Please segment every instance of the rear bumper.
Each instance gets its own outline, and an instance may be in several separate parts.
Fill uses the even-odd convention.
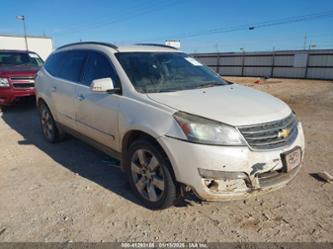
[[[159,141],[169,158],[173,167],[177,181],[191,187],[194,192],[202,199],[210,201],[225,201],[238,199],[242,199],[259,194],[269,192],[280,188],[284,186],[296,176],[301,167],[301,164],[287,173],[283,173],[283,163],[280,154],[289,151],[296,147],[302,148],[302,161],[304,156],[304,139],[302,126],[299,122],[298,127],[298,134],[294,142],[290,145],[286,147],[272,150],[262,151],[254,151],[245,146],[223,146],[203,145],[190,143],[167,137],[160,137]],[[224,172],[241,172],[246,175],[246,179],[221,179],[205,178],[200,175],[199,169]],[[213,180],[216,187],[210,187]]]
[[[0,87],[0,105],[9,105],[19,99],[19,98],[33,96],[35,95],[35,88],[20,89],[10,88],[5,88],[1,89]]]

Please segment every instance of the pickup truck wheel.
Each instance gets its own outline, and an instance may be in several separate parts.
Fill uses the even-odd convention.
[[[171,166],[162,152],[149,142],[145,140],[140,140],[133,143],[130,147],[128,153],[128,163],[127,172],[130,184],[135,194],[145,206],[151,209],[163,209],[172,206],[177,200],[179,191],[170,171]]]
[[[5,112],[6,110],[6,106],[1,106],[0,104],[0,112]]]
[[[48,107],[43,103],[39,104],[40,120],[41,126],[44,136],[48,142],[53,143],[54,143],[63,139],[64,135],[64,133],[58,129],[58,128]]]

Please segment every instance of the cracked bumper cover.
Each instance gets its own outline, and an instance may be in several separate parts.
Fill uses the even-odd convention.
[[[245,146],[220,146],[196,144],[183,141],[168,137],[160,137],[159,141],[166,152],[170,160],[174,170],[177,181],[189,186],[201,199],[210,201],[242,199],[261,193],[269,192],[280,188],[284,186],[294,178],[302,166],[300,165],[287,173],[282,172],[283,165],[280,154],[289,151],[296,147],[300,147],[302,151],[302,161],[304,156],[304,137],[301,122],[298,125],[298,135],[294,142],[289,146],[277,149],[264,151],[254,151]],[[217,184],[213,189],[211,186],[212,179],[207,179],[200,176],[199,169],[228,172],[243,172],[248,176],[247,179],[222,180],[214,180]]]

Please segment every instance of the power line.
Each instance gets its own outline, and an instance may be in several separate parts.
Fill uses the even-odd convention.
[[[267,27],[280,25],[294,23],[310,20],[318,19],[326,17],[333,16],[333,10],[324,12],[319,13],[315,13],[307,15],[295,17],[292,17],[284,19],[268,22],[264,23],[249,27],[249,29],[253,28],[254,29]]]
[[[128,8],[125,9],[125,11],[121,11],[116,13],[117,14],[116,17],[121,17],[121,15],[130,11],[135,10],[133,11],[138,11],[142,9],[144,6],[144,8],[150,6],[154,1],[150,2],[145,2],[144,4],[136,2],[137,3],[133,5]],[[59,31],[51,32],[54,36],[54,34],[63,33],[67,33],[73,30],[81,29],[85,26],[81,24],[76,25],[68,26],[67,26],[64,32],[63,30]],[[93,26],[97,24],[103,23],[106,21],[110,21],[110,14],[109,12],[107,16],[93,21],[97,21]],[[92,27],[92,25],[91,24],[86,27]],[[149,5],[147,6],[144,5]],[[114,11],[113,13],[115,13]]]
[[[333,36],[333,32],[331,33],[327,33],[317,34],[313,34],[315,35],[310,34],[311,37],[324,37]]]
[[[299,49],[308,49],[308,44],[298,47],[297,45],[298,41],[292,42],[288,39],[283,39],[283,36],[278,36],[276,37],[272,37],[269,39],[262,39],[262,37],[259,39],[244,39],[240,41],[234,41],[224,40],[226,41],[221,40],[217,43],[211,40],[206,39],[199,42],[194,41],[189,44],[183,44],[186,51],[191,51],[214,46],[218,45],[218,46],[222,48],[226,51],[227,50],[237,48],[242,47],[247,49],[258,43],[262,44],[263,47],[268,47],[273,45],[278,48],[279,47],[287,47],[285,46],[293,47]],[[318,34],[314,33],[314,34],[310,36],[307,33],[307,38],[309,38],[313,41],[316,41],[316,46],[321,48],[323,44],[333,44],[331,39],[324,40],[318,41],[317,39],[313,39],[313,37],[332,36],[333,34],[325,33]],[[292,38],[298,37],[300,42],[303,34],[299,33],[290,34],[289,38],[294,37]]]
[[[168,2],[162,1],[156,3],[159,3],[155,5],[156,1],[147,8],[140,8],[141,11],[136,10],[134,14],[133,13],[129,13],[125,16],[124,17],[120,17],[109,20],[106,22],[98,23],[84,27],[81,26],[79,29],[70,30],[66,32],[61,32],[63,33],[56,36],[60,36],[81,32],[96,29],[107,26],[113,24],[129,20],[139,16],[144,15],[150,13],[154,11],[161,10],[169,6],[174,5],[181,2],[175,0],[171,0],[173,1],[166,1]]]
[[[275,19],[262,22],[259,22],[255,24],[244,24],[235,26],[227,27],[218,27],[206,30],[196,32],[192,32],[182,33],[171,35],[167,37],[161,37],[143,41],[150,41],[163,40],[167,39],[171,37],[175,39],[182,39],[195,37],[200,36],[216,34],[221,33],[226,33],[239,31],[246,30],[252,30],[269,27],[288,24],[295,23],[317,19],[333,16],[333,10],[328,11],[300,16],[288,17],[279,19]]]

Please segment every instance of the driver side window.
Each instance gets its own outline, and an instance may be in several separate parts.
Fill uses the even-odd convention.
[[[120,84],[119,79],[114,69],[111,64],[109,59],[103,54],[95,51],[91,51],[85,64],[83,69],[83,73],[82,84],[87,85],[85,86],[90,86],[93,80],[111,77],[115,88],[120,88]]]

